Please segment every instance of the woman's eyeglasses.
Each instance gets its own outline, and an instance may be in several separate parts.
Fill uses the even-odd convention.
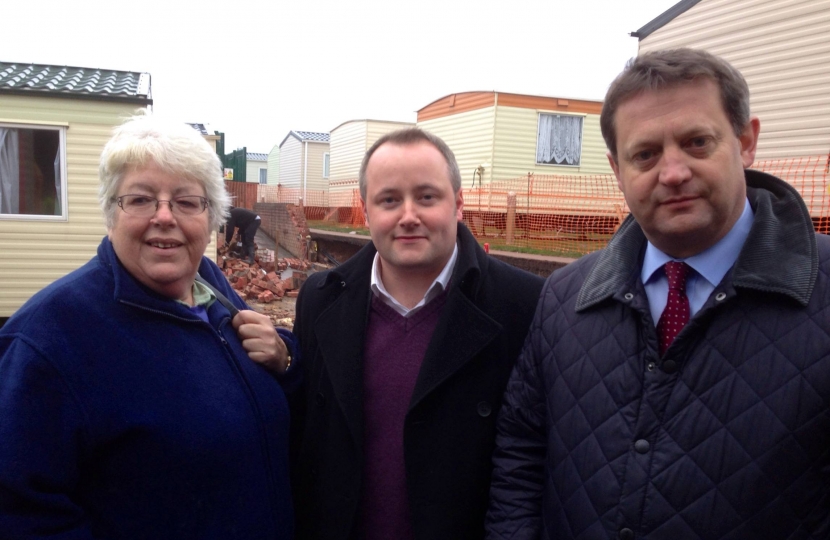
[[[167,202],[173,215],[182,216],[195,216],[204,212],[208,205],[207,198],[200,196],[182,196],[169,200],[160,200],[154,197],[144,195],[128,194],[116,198],[117,205],[125,212],[130,215],[138,217],[152,217],[158,210],[160,203]]]

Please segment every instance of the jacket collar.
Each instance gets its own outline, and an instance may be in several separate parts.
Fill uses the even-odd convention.
[[[794,187],[775,177],[755,170],[746,170],[747,195],[755,214],[754,223],[732,271],[732,286],[768,292],[775,292],[789,296],[804,306],[808,303],[816,280],[818,268],[818,256],[813,224],[806,206]],[[602,250],[580,289],[576,304],[576,311],[584,310],[622,293],[638,275],[646,237],[633,215],[629,215],[606,248]]]
[[[449,286],[459,286],[469,296],[475,296],[478,292],[482,268],[486,270],[487,260],[484,253],[478,246],[476,239],[463,223],[459,223],[457,229],[458,257]],[[364,282],[368,285],[370,278],[370,273],[376,250],[374,244],[369,242],[347,261],[327,274],[326,279],[318,284],[318,288],[324,288],[332,285],[345,287]]]
[[[97,254],[99,262],[113,279],[113,297],[115,301],[155,311],[164,312],[177,317],[198,320],[197,316],[192,313],[188,308],[177,302],[155,292],[137,281],[124,267],[119,260],[108,237],[104,237],[98,248]]]
[[[332,385],[335,397],[346,419],[357,451],[361,452],[363,427],[363,351],[370,304],[370,272],[376,249],[370,242],[342,265],[328,272],[325,278],[318,286],[325,295],[326,291],[335,297],[313,322],[313,330]],[[482,268],[486,271],[487,257],[464,225],[458,224],[459,255],[449,286],[447,299],[427,350],[410,403],[410,409],[422,400],[435,388],[457,371],[498,335],[502,327],[474,304],[480,288]]]

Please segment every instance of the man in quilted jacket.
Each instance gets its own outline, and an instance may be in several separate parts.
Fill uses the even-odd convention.
[[[749,113],[749,89],[740,73],[723,60],[698,50],[680,49],[646,54],[630,62],[609,88],[600,120],[610,162],[631,212],[607,247],[552,274],[545,286],[526,345],[511,376],[498,422],[491,497],[486,526],[488,539],[801,539],[830,537],[830,238],[815,233],[810,215],[798,192],[779,178],[751,170],[761,124]]]

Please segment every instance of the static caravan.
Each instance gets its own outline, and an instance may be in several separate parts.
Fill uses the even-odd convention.
[[[830,0],[682,0],[631,35],[639,39],[639,53],[683,47],[704,49],[725,59],[741,71],[750,88],[751,112],[762,120],[756,160],[765,160],[827,155],[830,151],[830,27]]]
[[[279,145],[274,145],[267,156],[267,184],[272,185],[276,185],[279,180],[279,156],[280,154]]]
[[[263,185],[267,184],[268,162],[268,154],[247,152],[246,155],[246,182],[251,183],[257,183]]]
[[[331,170],[329,192],[331,206],[347,206],[357,186],[360,166],[367,150],[382,136],[390,132],[410,127],[415,127],[415,123],[363,119],[344,122],[330,131],[330,158]]]
[[[279,146],[279,185],[284,188],[297,190],[298,196],[303,197],[308,205],[325,206],[325,199],[328,193],[329,173],[329,134],[291,130]]]
[[[514,179],[532,173],[540,175],[589,175],[613,173],[606,158],[606,148],[600,132],[599,117],[603,102],[486,91],[451,94],[435,101],[417,111],[417,126],[441,137],[452,149],[459,164],[464,188],[495,181]]]
[[[0,254],[0,322],[14,313],[31,296],[45,286],[87,262],[94,254],[106,230],[97,197],[99,156],[114,127],[139,109],[152,106],[150,74],[143,73],[60,66],[0,62]]]
[[[217,148],[217,145],[223,136],[215,133],[217,132],[212,133],[208,124],[202,123],[188,123],[187,124],[200,133],[203,137],[208,143],[215,152]]]

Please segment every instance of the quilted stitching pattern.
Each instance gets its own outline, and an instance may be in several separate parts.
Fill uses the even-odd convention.
[[[547,285],[523,353],[509,383],[499,423],[491,505],[488,517],[488,538],[538,538],[577,539],[618,538],[621,527],[633,529],[637,538],[773,539],[830,538],[830,305],[830,239],[819,235],[816,284],[806,306],[778,292],[733,287],[728,276],[680,335],[662,362],[673,360],[681,367],[674,374],[662,371],[656,336],[642,284],[634,277],[617,293],[578,312],[577,301],[581,286],[601,255],[590,255],[554,274]],[[648,441],[648,451],[637,452],[634,441]],[[726,293],[726,300],[714,300],[718,292]]]

